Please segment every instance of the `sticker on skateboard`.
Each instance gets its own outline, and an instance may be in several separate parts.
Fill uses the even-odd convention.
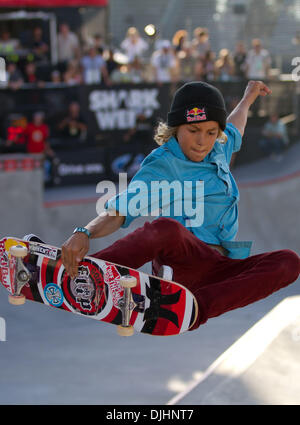
[[[192,293],[182,285],[123,266],[92,257],[87,256],[79,263],[77,276],[73,279],[67,274],[61,260],[61,250],[56,247],[42,243],[22,240],[22,239],[6,237],[0,240],[0,280],[2,284],[9,293],[9,301],[16,305],[24,303],[26,299],[64,310],[100,321],[117,325],[119,335],[132,335],[134,329],[139,332],[155,335],[176,335],[184,332],[191,328],[195,322],[198,311],[197,303]]]

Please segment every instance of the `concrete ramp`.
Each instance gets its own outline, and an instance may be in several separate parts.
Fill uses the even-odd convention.
[[[194,374],[194,378],[187,383],[181,382],[183,389],[168,401],[169,405],[185,404],[189,405],[220,404],[300,404],[300,296],[293,294],[300,294],[299,279],[298,281],[261,302],[265,305],[274,297],[278,300],[273,309],[259,320],[232,345],[213,361],[207,369]],[[239,223],[238,240],[253,240],[252,255],[264,252],[282,249],[291,249],[300,254],[300,172],[299,167],[300,143],[291,147],[280,162],[276,162],[269,158],[235,169],[233,173],[238,183],[240,190]],[[259,309],[259,302],[245,309]],[[223,314],[224,326],[228,316]]]
[[[253,249],[252,254],[280,249],[291,249],[300,254],[300,173],[299,159],[300,157],[300,142],[290,148],[285,154],[281,161],[277,162],[269,158],[263,159],[257,162],[234,169],[233,173],[237,181],[240,191],[239,220],[239,227],[238,240],[253,240]]]
[[[183,404],[193,405],[211,404],[300,404],[300,364],[299,360],[300,350],[300,296],[287,297],[252,327],[227,350],[200,376],[183,391],[169,401],[168,405]]]
[[[113,327],[33,303],[17,308],[8,304],[6,291],[0,286],[0,320],[6,321],[6,341],[0,343],[0,360],[5,366],[0,373],[0,404],[142,404],[161,405],[202,404],[300,404],[300,280],[258,302],[210,320],[194,332],[188,332],[179,337],[156,338],[138,334],[128,339],[118,338]],[[286,248],[300,253],[300,170],[299,165],[300,147],[299,143],[288,150],[280,164],[268,159],[233,170],[241,192],[238,240],[254,240],[252,254]],[[71,234],[75,226],[84,225],[96,215],[97,187],[76,187],[49,190],[44,194],[42,188],[42,172],[36,171],[2,173],[0,177],[1,207],[0,235],[20,236],[32,232],[38,234],[46,241],[58,246]],[[106,238],[92,241],[91,252],[101,249],[143,224],[145,219],[136,219],[130,229],[122,229]]]

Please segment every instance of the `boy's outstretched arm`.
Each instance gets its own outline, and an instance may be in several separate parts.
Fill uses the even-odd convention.
[[[78,270],[78,264],[88,252],[89,248],[89,237],[84,233],[81,232],[72,234],[70,238],[62,245],[62,262],[65,267],[66,271],[72,278],[76,277]],[[98,238],[106,236],[118,230],[124,222],[125,217],[120,215],[116,210],[116,216],[111,216],[105,211],[84,227],[90,232],[92,238]]]
[[[230,114],[227,119],[227,123],[231,123],[238,129],[242,136],[243,136],[245,128],[247,123],[248,111],[251,106],[254,102],[258,96],[265,96],[273,92],[261,81],[252,81],[251,79],[248,83],[243,96],[241,100],[236,107]]]

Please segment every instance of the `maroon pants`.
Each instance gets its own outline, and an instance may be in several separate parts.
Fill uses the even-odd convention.
[[[142,227],[124,237],[105,249],[92,256],[136,269],[152,260],[154,274],[164,264],[173,267],[173,280],[187,287],[196,297],[199,307],[199,315],[193,329],[206,322],[208,318],[216,317],[228,311],[245,306],[265,297],[295,281],[298,277],[300,272],[300,258],[296,253],[290,250],[280,250],[252,256],[246,259],[231,259],[224,256],[200,240],[174,219],[164,218],[159,218],[150,223],[148,222]]]

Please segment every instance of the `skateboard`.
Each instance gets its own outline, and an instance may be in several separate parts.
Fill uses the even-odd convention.
[[[181,334],[193,326],[197,317],[198,311],[197,301],[189,290],[177,283],[154,276],[120,265],[92,257],[87,256],[79,263],[77,276],[73,279],[67,274],[61,260],[61,249],[44,243],[28,241],[12,237],[6,237],[0,240],[0,280],[5,289],[9,292],[9,303],[16,305],[23,304],[26,299],[42,303],[52,307],[61,309],[100,321],[117,325],[118,334],[124,336],[130,336],[136,331],[147,334],[164,336]]]

